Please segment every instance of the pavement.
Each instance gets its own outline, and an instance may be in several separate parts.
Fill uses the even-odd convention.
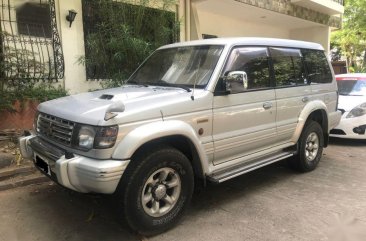
[[[194,195],[190,208],[180,223],[174,228],[154,237],[143,237],[131,232],[126,226],[118,222],[113,200],[111,196],[79,194],[65,189],[51,182],[0,191],[0,241],[24,240],[31,241],[76,240],[151,240],[155,241],[188,240],[279,240],[283,241],[304,240],[359,241],[366,239],[366,141],[355,141],[332,139],[329,147],[325,149],[323,158],[316,170],[305,174],[298,174],[289,169],[281,162],[247,174],[218,185],[210,185],[200,193]]]

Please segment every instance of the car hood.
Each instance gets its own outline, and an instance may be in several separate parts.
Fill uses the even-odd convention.
[[[172,102],[176,103],[178,99],[190,100],[190,96],[193,92],[188,92],[180,88],[153,86],[144,87],[146,86],[129,85],[122,87],[91,92],[68,96],[41,103],[38,107],[38,111],[45,113],[64,119],[80,123],[94,125],[103,125],[120,124],[121,119],[125,122],[129,122],[137,120],[162,118],[162,114],[161,107]],[[118,115],[119,122],[115,124],[115,120],[105,121],[104,118],[106,112],[112,105],[118,105],[123,107],[124,111]],[[196,90],[197,93],[203,90]]]
[[[351,96],[339,95],[339,99],[338,106],[339,109],[343,109],[347,112],[351,111],[352,109],[358,105],[363,103],[366,102],[366,96]]]

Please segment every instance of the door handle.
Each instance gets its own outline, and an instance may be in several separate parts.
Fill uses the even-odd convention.
[[[305,103],[309,101],[309,97],[303,97],[302,99],[302,103],[303,102]]]
[[[270,102],[267,102],[263,103],[263,108],[266,109],[270,109],[272,107],[272,103]]]

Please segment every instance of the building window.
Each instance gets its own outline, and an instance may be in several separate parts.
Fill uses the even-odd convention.
[[[20,34],[38,37],[52,38],[51,29],[50,8],[48,4],[30,3],[25,3],[16,9],[16,15],[18,31],[19,35]]]
[[[85,62],[87,79],[113,79],[117,78],[126,79],[151,52],[162,45],[177,42],[179,30],[175,29],[177,25],[176,18],[177,13],[138,5],[129,4],[118,1],[98,1],[82,0],[85,49]]]
[[[55,4],[54,0],[24,0],[20,1],[0,1],[0,78],[9,84],[17,80],[30,85],[35,81],[56,81],[64,77],[64,62],[60,39],[57,28]]]

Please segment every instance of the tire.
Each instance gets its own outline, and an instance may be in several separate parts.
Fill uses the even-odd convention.
[[[190,202],[194,187],[194,176],[191,164],[185,155],[173,148],[166,148],[160,148],[148,153],[142,153],[132,160],[131,167],[127,170],[126,177],[119,187],[119,205],[122,205],[122,210],[125,220],[134,231],[147,236],[158,234],[174,226],[180,219]]]
[[[299,139],[298,144],[298,152],[290,161],[290,166],[294,169],[300,172],[308,172],[314,170],[317,166],[321,158],[323,150],[324,142],[324,138],[323,131],[321,127],[318,122],[312,121],[308,121]]]

